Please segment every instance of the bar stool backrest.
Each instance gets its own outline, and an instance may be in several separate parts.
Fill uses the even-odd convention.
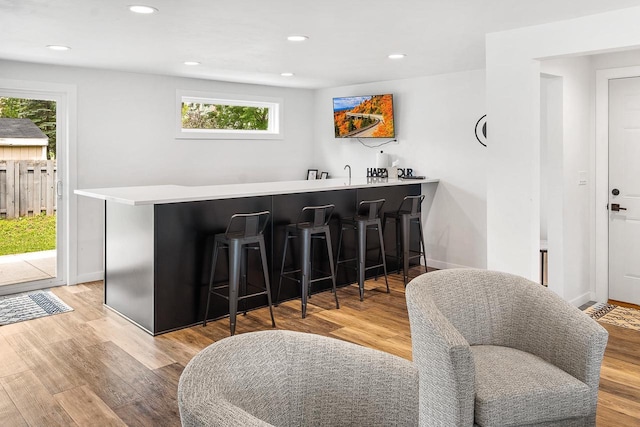
[[[382,207],[385,203],[385,199],[380,199],[376,200],[364,200],[360,202],[358,208],[357,212],[357,216],[365,218],[371,220],[379,218]]]
[[[225,233],[225,238],[243,238],[254,237],[260,235],[264,232],[270,216],[270,211],[262,211],[262,212],[239,214],[234,214],[231,218]]]
[[[416,195],[414,196],[405,196],[397,212],[398,214],[405,213],[410,213],[411,215],[415,215],[420,212],[421,205],[426,195]]]
[[[310,206],[304,207],[300,213],[296,222],[298,227],[305,226],[313,226],[311,227],[326,226],[330,221],[336,205],[331,204],[318,206]]]

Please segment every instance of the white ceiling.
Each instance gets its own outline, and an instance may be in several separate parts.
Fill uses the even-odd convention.
[[[316,88],[413,77],[482,68],[485,60],[484,37],[486,33],[574,18],[607,11],[640,5],[639,0],[396,0],[183,0],[92,0],[0,0],[0,58],[32,62],[80,66],[292,87]],[[153,15],[137,15],[128,11],[129,4],[144,4],[156,7],[160,11]],[[311,38],[303,43],[288,42],[285,36],[303,33]],[[44,47],[51,44],[68,45],[73,49],[66,52],[54,52]],[[386,55],[396,52],[408,54],[404,60],[389,60]],[[189,67],[182,64],[186,60],[200,61],[201,66]],[[279,75],[287,70],[296,76],[287,78]]]

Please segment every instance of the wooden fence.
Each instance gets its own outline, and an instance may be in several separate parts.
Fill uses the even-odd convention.
[[[38,215],[42,213],[49,215],[55,214],[57,200],[55,187],[57,180],[57,170],[55,160],[0,160],[0,219]]]

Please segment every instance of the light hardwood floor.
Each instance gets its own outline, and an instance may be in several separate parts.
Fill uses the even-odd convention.
[[[211,322],[204,328],[197,326],[153,338],[102,306],[103,283],[97,282],[70,287],[55,288],[54,292],[74,308],[73,312],[0,327],[0,426],[50,426],[65,425],[98,426],[122,425],[141,426],[176,426],[180,424],[176,397],[177,383],[182,369],[200,349],[229,335],[227,319]],[[338,290],[341,308],[336,311],[331,294],[326,292],[311,297],[307,319],[300,319],[300,300],[289,301],[275,308],[276,321],[279,328],[315,333],[349,341],[411,359],[411,341],[401,276],[391,275],[391,294],[384,293],[384,280],[367,282],[364,302],[359,301],[357,287],[353,285]],[[640,332],[604,325],[611,333],[602,369],[598,411],[598,426],[640,426]],[[237,333],[270,329],[268,309],[260,309],[238,317]]]

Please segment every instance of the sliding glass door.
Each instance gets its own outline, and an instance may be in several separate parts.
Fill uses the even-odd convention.
[[[4,87],[0,86],[0,295],[56,286],[65,283],[65,215],[63,199],[64,151],[67,145],[66,114],[66,97],[64,93]]]

